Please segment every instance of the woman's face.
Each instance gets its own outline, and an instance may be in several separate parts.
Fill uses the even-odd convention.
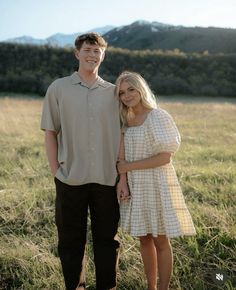
[[[119,97],[121,101],[125,106],[130,107],[135,107],[140,104],[141,101],[141,97],[139,92],[130,84],[126,81],[122,81],[120,84],[119,93]]]

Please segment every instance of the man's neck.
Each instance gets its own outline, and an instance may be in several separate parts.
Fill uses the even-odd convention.
[[[97,79],[98,77],[98,72],[93,72],[83,71],[79,69],[78,72],[79,75],[82,80],[83,80],[90,88]]]

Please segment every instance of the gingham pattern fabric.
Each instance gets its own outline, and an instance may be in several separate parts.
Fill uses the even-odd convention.
[[[194,235],[196,232],[189,212],[186,206],[182,192],[172,163],[152,169],[138,170],[128,172],[128,181],[131,197],[128,201],[124,201],[120,203],[121,224],[121,228],[133,236],[143,236],[150,234],[157,236],[161,234],[170,237],[176,237],[184,235]],[[161,152],[176,152],[180,144],[180,136],[177,128],[171,116],[164,110],[158,108],[151,111],[142,125],[133,127],[127,127],[124,134],[125,150],[126,160],[130,162],[146,158]]]

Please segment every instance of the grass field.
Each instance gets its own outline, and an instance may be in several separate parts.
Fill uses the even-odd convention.
[[[231,290],[236,289],[236,126],[236,103],[224,102],[224,99],[209,102],[205,101],[201,102],[168,101],[163,98],[160,105],[172,114],[182,135],[182,143],[181,148],[174,158],[174,162],[184,193],[189,209],[193,217],[197,232],[197,237],[172,239],[172,243],[174,255],[174,267],[171,285],[171,290],[205,290],[224,289]],[[50,175],[44,151],[44,134],[39,130],[42,99],[18,98],[8,98],[1,95],[0,102],[0,289],[43,289],[48,290],[63,289],[63,283],[60,265],[56,250],[57,242],[56,231],[54,223],[54,184]],[[138,241],[120,232],[122,243],[119,266],[118,279],[118,290],[142,290],[146,287],[140,255]],[[95,289],[94,268],[92,261],[91,236],[89,231],[87,250],[87,283],[90,290]],[[229,278],[223,286],[217,286],[211,279],[212,272],[217,269],[225,270]]]

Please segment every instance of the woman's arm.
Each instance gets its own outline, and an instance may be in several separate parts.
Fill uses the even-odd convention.
[[[123,161],[125,160],[120,160],[117,165],[118,172],[121,174],[123,174],[129,171],[145,169],[148,169],[162,166],[167,164],[170,163],[171,157],[171,153],[169,152],[162,152],[158,154],[151,157],[140,160],[135,161],[131,162]]]
[[[58,157],[58,148],[57,137],[57,133],[54,131],[46,130],[45,133],[45,142],[46,152],[49,164],[49,166],[53,175],[54,177],[57,171],[59,167]]]

